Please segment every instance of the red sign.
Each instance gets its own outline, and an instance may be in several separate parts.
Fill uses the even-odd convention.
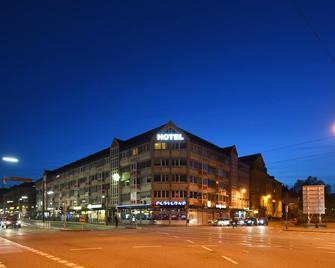
[[[80,219],[80,223],[85,223],[85,217],[81,215],[79,221]]]

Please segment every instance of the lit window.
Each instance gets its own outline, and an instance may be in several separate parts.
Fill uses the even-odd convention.
[[[138,155],[138,148],[137,147],[132,149],[132,154],[133,156]]]
[[[162,148],[162,144],[160,143],[155,143],[154,145],[154,149],[157,150],[163,149]]]

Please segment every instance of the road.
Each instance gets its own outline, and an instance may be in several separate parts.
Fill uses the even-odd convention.
[[[98,231],[78,232],[50,231],[25,228],[18,230],[0,230],[0,268],[59,267],[87,268],[114,267],[231,267],[323,267],[335,267],[335,233],[322,233],[288,232],[276,227],[241,227],[237,228],[225,227],[169,227],[151,226],[140,229],[122,229]]]

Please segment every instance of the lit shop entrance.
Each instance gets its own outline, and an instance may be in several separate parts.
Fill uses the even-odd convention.
[[[186,224],[187,216],[186,201],[156,201],[153,206],[153,216],[154,224],[171,224],[175,225],[182,224]]]
[[[122,224],[151,224],[152,222],[152,211],[149,204],[134,204],[132,205],[121,205],[117,206],[118,212],[118,217]]]

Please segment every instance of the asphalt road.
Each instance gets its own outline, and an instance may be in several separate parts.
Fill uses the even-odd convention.
[[[321,233],[287,232],[277,227],[241,227],[237,228],[225,227],[165,227],[153,226],[140,229],[124,229],[101,231],[75,232],[48,231],[25,228],[18,230],[0,230],[0,268],[59,267],[89,268],[106,267],[216,267],[278,267],[282,268],[291,267],[335,267],[335,233]]]

